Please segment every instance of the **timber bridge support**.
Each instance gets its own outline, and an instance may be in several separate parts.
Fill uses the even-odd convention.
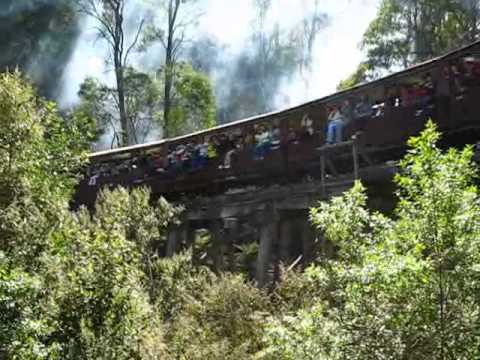
[[[204,253],[195,255],[198,262],[209,258],[209,264],[218,271],[235,271],[241,252],[249,249],[253,252],[250,261],[245,265],[252,278],[256,280],[259,286],[264,286],[279,276],[279,264],[307,266],[316,256],[332,257],[334,253],[334,246],[321,236],[315,233],[309,221],[309,209],[320,201],[339,195],[350,188],[357,178],[377,190],[371,194],[372,206],[388,211],[393,205],[391,186],[391,179],[396,170],[395,163],[374,165],[362,149],[355,136],[349,141],[334,145],[327,145],[317,149],[319,156],[320,178],[310,177],[299,183],[258,188],[248,187],[241,189],[232,189],[226,193],[212,197],[198,198],[191,200],[185,199],[186,211],[181,225],[170,229],[168,236],[165,254],[171,256],[182,249],[189,247],[196,248],[196,241],[201,241],[201,235],[208,234],[209,244]],[[341,174],[335,167],[330,158],[341,153],[351,156],[351,172]]]

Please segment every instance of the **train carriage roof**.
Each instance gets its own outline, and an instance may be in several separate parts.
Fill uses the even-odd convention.
[[[408,68],[373,81],[356,86],[318,99],[303,103],[293,107],[258,115],[224,124],[216,126],[212,128],[199,131],[181,136],[148,143],[125,147],[93,153],[88,156],[92,159],[99,159],[105,160],[109,158],[125,156],[132,153],[140,153],[149,151],[159,147],[165,144],[180,142],[184,140],[207,135],[213,135],[238,126],[251,123],[251,124],[272,119],[272,118],[285,117],[305,109],[323,104],[340,100],[345,97],[345,95],[362,91],[387,84],[405,76],[423,72],[434,66],[437,62],[448,60],[471,50],[480,45],[480,40],[450,52],[415,65]]]

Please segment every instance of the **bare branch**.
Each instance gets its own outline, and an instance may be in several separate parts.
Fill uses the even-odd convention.
[[[141,32],[142,32],[145,21],[145,19],[142,19],[140,24],[137,30],[135,37],[133,41],[127,50],[125,54],[123,62],[125,63],[123,64],[127,64],[128,59],[129,55],[132,50],[136,45],[137,44],[140,37]]]

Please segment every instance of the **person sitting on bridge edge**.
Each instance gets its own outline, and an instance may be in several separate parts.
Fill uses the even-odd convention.
[[[221,135],[221,147],[218,152],[223,155],[223,162],[219,165],[218,169],[230,169],[232,165],[232,158],[236,151],[236,147],[235,134],[231,133]]]
[[[339,143],[343,141],[343,130],[346,125],[346,121],[343,115],[338,106],[333,106],[329,113],[326,139],[326,143],[329,144]]]
[[[276,150],[280,149],[282,137],[281,130],[277,123],[275,124],[272,130],[271,135],[271,150]]]
[[[271,147],[271,135],[265,125],[260,125],[255,136],[255,149],[254,160],[263,160],[266,155],[269,151]]]
[[[306,113],[303,117],[301,121],[302,133],[302,138],[308,138],[314,135],[314,132],[313,121],[310,117],[308,113]]]
[[[192,168],[193,170],[197,170],[205,167],[208,163],[208,144],[200,140],[195,143],[194,148],[192,159]]]
[[[369,118],[372,114],[373,110],[371,102],[367,94],[362,94],[359,98],[354,107],[353,112],[353,117],[356,119]]]

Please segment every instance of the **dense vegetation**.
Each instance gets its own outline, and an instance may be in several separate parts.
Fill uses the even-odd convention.
[[[3,74],[0,78],[0,304],[0,357],[10,359],[478,359],[480,354],[480,203],[476,166],[472,161],[473,149],[442,151],[436,146],[440,136],[431,122],[421,136],[409,140],[410,151],[400,165],[401,171],[396,178],[398,202],[395,212],[389,215],[372,212],[366,207],[367,195],[360,182],[344,195],[311,209],[311,224],[338,247],[337,255],[333,259],[319,258],[305,271],[284,270],[281,282],[267,291],[259,289],[241,274],[215,273],[205,266],[192,264],[192,250],[168,259],[158,257],[158,249],[164,240],[167,226],[176,221],[181,209],[172,206],[162,199],[152,205],[148,189],[102,191],[93,213],[83,209],[72,211],[68,205],[78,171],[85,160],[85,151],[95,130],[88,118],[78,115],[63,121],[53,104],[41,100],[18,74]]]

